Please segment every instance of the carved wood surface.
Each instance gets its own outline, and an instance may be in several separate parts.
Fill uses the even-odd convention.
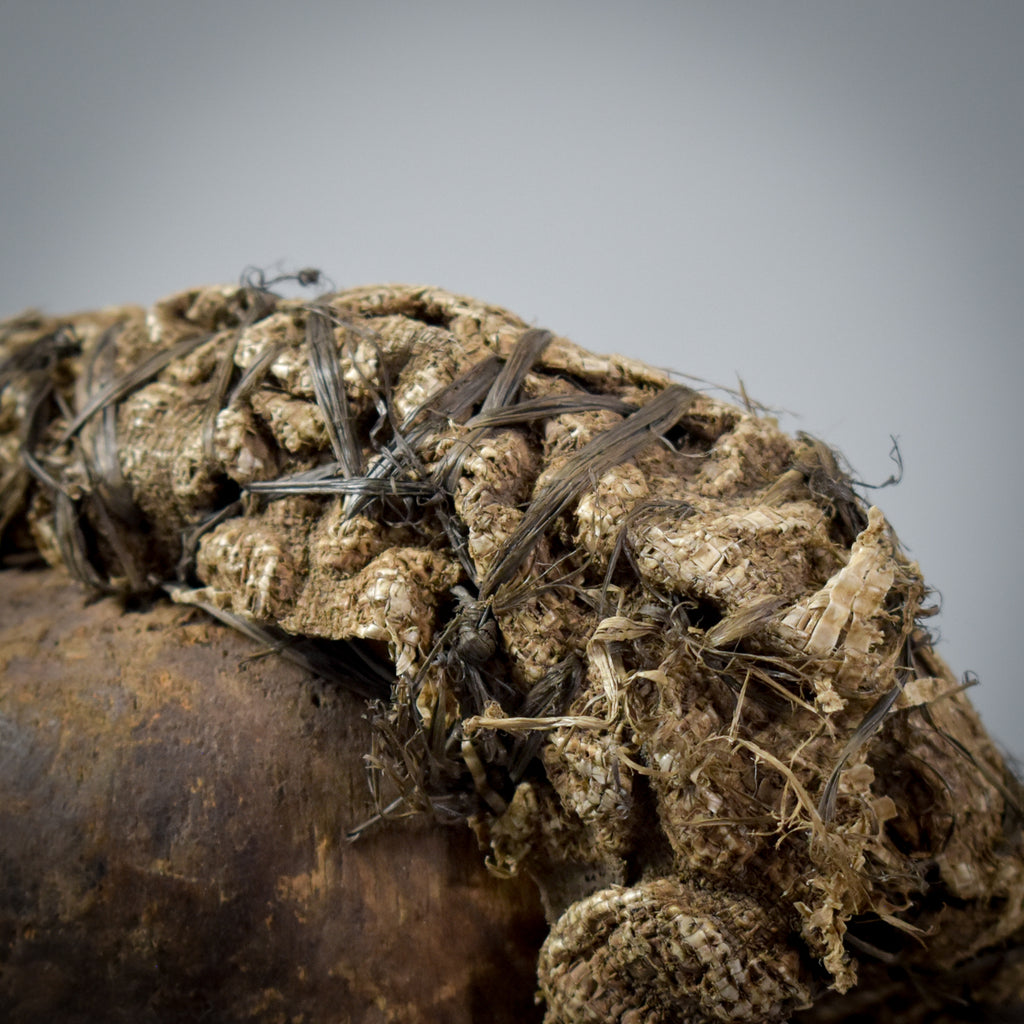
[[[372,813],[362,761],[370,736],[361,699],[322,687],[277,657],[255,658],[251,642],[194,612],[164,603],[125,614],[113,599],[89,603],[61,572],[0,572],[0,1018],[13,1024],[116,1021],[150,1024],[180,1021],[342,1024],[349,1022],[528,1021],[542,1016],[534,1002],[536,953],[547,929],[532,882],[489,877],[469,829],[440,827],[423,818],[394,821],[351,844],[345,831]]]

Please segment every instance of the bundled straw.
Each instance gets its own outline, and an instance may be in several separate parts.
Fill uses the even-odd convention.
[[[817,1002],[802,1020],[837,1020],[860,969],[875,991],[909,977],[922,994],[898,1019],[921,1019],[949,1000],[1012,1002],[1024,986],[1024,868],[1020,789],[922,627],[927,590],[878,508],[867,507],[824,444],[781,434],[773,420],[698,392],[635,360],[594,355],[501,309],[426,287],[367,287],[302,301],[279,299],[259,280],[177,294],[148,310],[126,307],[59,319],[28,312],[0,327],[0,538],[8,561],[35,549],[93,589],[127,595],[161,592],[201,608],[373,701],[376,741],[367,758],[379,814],[352,835],[391,815],[421,811],[474,827],[496,873],[529,872],[538,881],[552,925],[538,968],[549,1021],[778,1021]]]

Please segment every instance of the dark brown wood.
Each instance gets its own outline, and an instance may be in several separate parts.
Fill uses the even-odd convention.
[[[372,812],[361,759],[370,742],[360,699],[323,688],[277,657],[254,658],[249,642],[194,612],[163,603],[127,613],[111,599],[91,602],[58,571],[0,572],[0,1019],[12,1022],[314,1022],[539,1021],[534,999],[536,953],[547,929],[531,883],[490,878],[468,828],[443,828],[421,819],[389,823],[350,845],[344,832]]]

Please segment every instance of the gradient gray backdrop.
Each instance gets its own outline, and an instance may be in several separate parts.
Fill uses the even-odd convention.
[[[888,476],[889,434],[898,435],[906,464],[905,482],[876,496],[943,600],[940,649],[958,672],[973,668],[984,681],[974,694],[991,729],[1011,751],[1024,755],[1024,694],[1017,654],[1022,635],[1021,328],[1024,318],[1024,3],[975,2],[518,3],[8,2],[0,3],[0,209],[3,232],[0,316],[33,304],[57,311],[154,297],[199,282],[234,280],[246,264],[322,267],[339,287],[388,279],[432,283],[495,301],[598,351],[617,350],[731,386],[741,377],[753,397],[796,413],[783,424],[818,434],[843,449],[862,480]]]

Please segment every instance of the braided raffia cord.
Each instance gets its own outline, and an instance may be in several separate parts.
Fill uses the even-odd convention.
[[[165,589],[375,698],[376,743],[367,756],[381,817],[419,810],[472,824],[496,873],[529,872],[538,880],[553,927],[539,959],[539,987],[550,1021],[753,1021],[843,1019],[842,994],[862,1008],[857,972],[918,993],[899,1020],[943,1019],[945,1002],[1019,999],[1024,880],[1018,786],[920,624],[927,589],[879,510],[866,507],[824,445],[781,433],[773,420],[672,382],[666,374],[628,358],[596,356],[503,310],[432,288],[369,286],[300,302],[250,286],[195,289],[143,309],[124,307],[60,319],[29,313],[5,323],[0,334],[0,527],[5,554],[35,549],[94,588],[127,594]]]

